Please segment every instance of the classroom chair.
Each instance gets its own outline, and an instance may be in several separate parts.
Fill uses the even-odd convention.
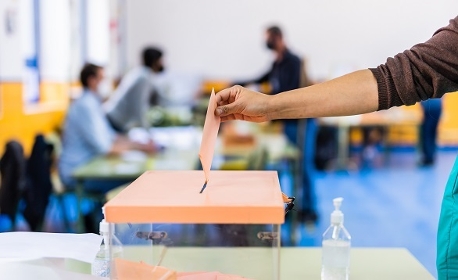
[[[32,231],[39,231],[43,230],[43,224],[50,196],[53,189],[51,178],[51,170],[53,163],[53,145],[47,142],[42,134],[38,134],[35,138],[34,144],[30,156],[27,160],[26,167],[26,187],[24,192],[23,199],[25,206],[23,214]]]
[[[13,140],[6,143],[4,153],[0,161],[0,174],[1,178],[0,185],[0,213],[5,215],[11,220],[11,230],[16,229],[16,218],[18,211],[19,202],[25,188],[26,182],[26,162],[22,145],[18,142]]]

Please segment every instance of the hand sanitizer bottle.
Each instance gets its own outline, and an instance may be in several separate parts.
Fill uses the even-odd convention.
[[[107,222],[103,219],[100,223],[99,227],[100,233],[103,237],[103,240],[100,249],[97,253],[96,257],[91,267],[91,274],[95,276],[110,278],[111,274],[111,261],[118,257],[122,257],[122,245],[118,238],[114,234],[114,225]],[[110,259],[110,253],[113,256]]]
[[[323,234],[322,247],[322,263],[321,280],[349,280],[350,249],[351,243],[351,237],[347,230],[343,227],[344,216],[340,209],[343,199],[340,197],[333,200],[335,209],[331,215],[331,224]]]

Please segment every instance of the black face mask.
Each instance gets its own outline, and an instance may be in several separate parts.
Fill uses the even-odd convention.
[[[164,70],[164,66],[162,65],[155,67],[154,71],[157,73],[163,72]]]
[[[266,41],[266,47],[271,50],[275,50],[274,49],[275,46],[273,42],[269,40],[270,41]]]

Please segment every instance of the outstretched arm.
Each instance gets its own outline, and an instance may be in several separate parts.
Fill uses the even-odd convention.
[[[237,119],[257,122],[261,122],[276,119],[286,119],[307,118],[327,116],[336,116],[360,114],[374,111],[378,109],[378,98],[377,83],[371,71],[369,70],[360,70],[327,82],[270,96],[248,90],[240,86],[236,86],[229,88],[217,93],[217,98],[218,106],[216,114],[221,116],[223,121]]]
[[[223,90],[217,94],[218,107],[215,113],[221,116],[223,121],[237,119],[259,122],[275,119],[302,118],[332,116],[352,115],[390,108],[394,106],[411,105],[422,100],[442,97],[446,92],[458,91],[458,54],[456,50],[458,42],[458,17],[450,21],[449,25],[438,30],[431,39],[424,43],[415,45],[409,50],[387,59],[386,63],[372,69],[357,71],[324,83],[282,93],[275,96],[266,96],[238,86]]]

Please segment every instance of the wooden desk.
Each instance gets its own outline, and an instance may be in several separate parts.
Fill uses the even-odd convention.
[[[129,131],[129,137],[134,140],[140,142],[152,138],[154,142],[165,147],[163,150],[152,155],[146,155],[136,151],[129,151],[120,155],[114,156],[99,156],[75,170],[73,177],[80,181],[90,179],[110,180],[117,179],[135,179],[148,170],[192,170],[196,168],[198,161],[199,142],[201,138],[201,128],[190,127],[176,127],[152,128],[150,132],[146,132],[142,129]]]
[[[350,256],[350,280],[433,280],[434,278],[408,250],[404,248],[352,248]],[[320,279],[321,267],[321,248],[299,247],[282,247],[280,254],[280,279],[288,280],[295,279]],[[230,259],[238,256],[242,256],[246,250],[253,250],[253,248],[249,249],[233,248],[218,248],[198,249],[190,248],[170,247],[166,252],[162,265],[166,267],[171,266],[178,268],[185,266],[192,260],[196,266],[203,270],[214,271],[211,262],[205,261],[212,258],[213,255],[219,259],[223,253],[225,258]],[[131,260],[138,261],[142,259],[142,255],[147,254],[151,254],[151,247],[125,247],[124,252],[128,255],[132,256]],[[67,266],[71,270],[84,273],[90,273],[90,265],[83,263],[75,263]],[[247,269],[254,269],[267,272],[266,265],[260,262],[251,261],[246,264]],[[270,275],[259,280],[269,279]],[[202,250],[207,251],[202,255]]]
[[[198,156],[197,151],[165,151],[157,154],[148,156],[141,160],[130,160],[126,159],[121,156],[101,156],[94,159],[88,163],[76,169],[72,176],[79,181],[90,179],[110,180],[117,179],[135,179],[148,170],[193,170],[197,166],[198,160]]]
[[[318,119],[321,126],[334,126],[338,128],[338,154],[336,164],[336,169],[341,170],[346,170],[349,162],[349,132],[351,127],[360,127],[377,126],[388,127],[398,125],[413,125],[417,126],[420,125],[422,118],[421,112],[406,109],[398,107],[394,107],[388,110],[380,111],[361,115],[342,117],[327,117]]]
[[[141,161],[137,161],[131,162],[123,160],[120,156],[99,156],[82,166],[76,169],[72,176],[79,181],[83,181],[89,179],[113,180],[114,179],[134,179],[150,168],[149,168],[153,163],[153,157],[148,157]]]

